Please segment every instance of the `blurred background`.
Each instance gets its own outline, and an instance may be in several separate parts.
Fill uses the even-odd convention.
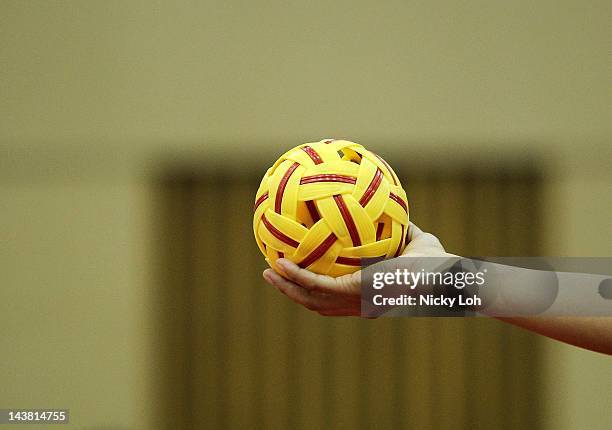
[[[99,429],[232,428],[478,428],[611,429],[612,362],[609,357],[560,344],[487,319],[325,319],[295,306],[260,280],[265,263],[256,248],[251,229],[251,207],[261,175],[288,147],[329,137],[352,139],[381,154],[397,170],[409,197],[412,221],[437,235],[450,252],[477,255],[611,256],[612,252],[612,136],[610,80],[611,3],[602,1],[428,2],[269,2],[0,1],[0,408],[70,408],[73,427]]]

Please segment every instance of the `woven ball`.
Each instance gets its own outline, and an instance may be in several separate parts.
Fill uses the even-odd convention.
[[[255,198],[253,228],[258,245],[270,265],[280,271],[274,262],[279,258],[288,258],[300,266],[317,273],[338,276],[359,270],[363,258],[392,258],[400,255],[405,247],[409,218],[406,194],[393,170],[382,158],[357,143],[344,140],[324,140],[319,142],[302,144],[282,155],[264,176]]]

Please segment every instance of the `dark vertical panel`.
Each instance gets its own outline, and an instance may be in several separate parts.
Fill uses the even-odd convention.
[[[437,359],[434,355],[434,346],[431,335],[435,320],[431,318],[418,317],[409,319],[403,329],[402,335],[406,340],[404,346],[403,353],[398,359],[404,361],[405,372],[403,377],[398,378],[404,386],[405,394],[405,401],[398,413],[402,413],[403,420],[406,424],[404,428],[435,428],[436,419],[435,408],[437,407],[436,392],[431,380],[431,376],[436,370]]]
[[[283,364],[285,368],[285,380],[287,396],[286,401],[284,405],[286,409],[286,428],[291,428],[300,429],[301,425],[299,411],[299,405],[302,399],[301,393],[302,381],[300,377],[300,371],[299,367],[300,363],[299,350],[299,325],[297,313],[304,311],[295,304],[291,302],[291,307],[285,315],[285,319],[284,323],[287,331],[287,336],[285,341],[286,351],[285,359]]]
[[[261,280],[260,271],[266,266],[252,239],[250,207],[257,180],[244,182],[236,178],[211,179],[211,175],[175,183],[172,192],[166,192],[163,233],[164,291],[160,292],[164,345],[162,384],[169,405],[165,412],[167,428],[370,428],[375,425],[387,428],[487,428],[495,422],[507,428],[528,424],[532,428],[538,412],[532,406],[539,394],[531,382],[537,372],[537,342],[534,337],[483,319],[462,320],[422,319],[369,321],[323,318],[299,308]],[[406,169],[413,176],[403,180],[411,206],[411,220],[440,236],[449,251],[467,255],[536,252],[531,233],[538,222],[537,212],[538,192],[533,179],[521,172],[514,176],[490,176],[469,168],[467,175],[446,171],[422,171]]]
[[[435,201],[436,211],[436,232],[446,250],[452,253],[464,252],[465,248],[465,237],[470,234],[470,230],[465,229],[467,223],[468,207],[468,195],[469,191],[464,187],[462,181],[458,179],[458,174],[454,172],[448,172],[441,176],[431,197]]]
[[[437,401],[441,405],[438,409],[438,426],[442,429],[452,429],[463,426],[465,418],[462,399],[464,394],[465,387],[469,386],[469,380],[465,377],[464,368],[465,355],[463,338],[471,333],[466,331],[466,321],[461,318],[438,318],[437,322],[439,330],[436,342],[438,349],[438,357],[445,357],[437,362],[437,371],[439,378]],[[444,172],[436,183],[436,191],[434,195],[437,216],[436,221],[438,237],[443,238],[445,248],[450,252],[457,253],[462,247],[465,234],[463,228],[465,224],[465,200],[464,191],[453,172]]]
[[[391,428],[406,428],[408,424],[406,416],[403,412],[408,403],[408,394],[409,386],[407,383],[408,379],[409,357],[406,352],[408,342],[410,326],[402,319],[393,319],[390,331],[392,342],[390,346],[392,373],[391,381],[392,387],[391,399],[388,400],[392,413]]]
[[[536,335],[516,329],[523,341],[517,354],[524,365],[522,369],[523,375],[521,388],[526,390],[523,396],[518,399],[525,405],[523,419],[535,428],[542,428],[542,417],[540,408],[535,408],[531,405],[541,404],[544,397],[543,389],[544,385],[541,368],[543,342]],[[532,169],[519,181],[521,192],[527,196],[518,201],[529,202],[527,206],[530,210],[529,220],[521,225],[530,227],[524,234],[527,236],[525,250],[526,255],[535,256],[541,255],[542,251],[540,244],[543,239],[541,235],[542,213],[542,198],[543,192],[542,188],[543,180],[537,170]],[[526,351],[532,351],[532,358]],[[529,363],[530,358],[534,361]]]
[[[466,169],[461,178],[461,180],[466,191],[465,196],[465,214],[463,231],[465,231],[464,240],[464,250],[458,255],[474,256],[478,256],[476,249],[475,238],[470,232],[472,231],[476,217],[476,210],[474,194],[477,177],[472,169]],[[466,380],[472,381],[476,378],[477,368],[475,364],[481,358],[477,356],[475,346],[478,341],[475,321],[469,319],[466,324],[467,333],[463,340],[465,353],[464,362],[464,372]],[[465,390],[463,403],[464,411],[464,428],[469,429],[473,429],[477,428],[479,407],[478,403],[478,397],[474,386],[471,384],[469,389]]]
[[[226,341],[228,334],[231,314],[225,305],[228,297],[226,277],[229,262],[227,254],[228,243],[224,223],[228,209],[223,204],[223,194],[221,190],[221,179],[212,173],[204,180],[198,178],[197,190],[191,197],[196,208],[190,240],[196,243],[194,259],[196,263],[192,273],[193,281],[192,321],[197,321],[198,327],[193,328],[192,344],[196,345],[193,362],[193,381],[197,395],[194,404],[196,418],[193,424],[195,428],[217,428],[227,424],[227,412],[231,396],[225,375],[228,370],[227,361],[229,350]]]
[[[499,427],[504,408],[503,382],[502,371],[506,357],[503,353],[504,346],[501,323],[494,320],[482,318],[476,318],[471,322],[471,328],[475,341],[472,346],[475,360],[470,364],[476,367],[472,380],[475,396],[475,401],[478,413],[477,428],[486,428]],[[471,233],[474,237],[476,250],[479,255],[494,256],[498,254],[501,248],[498,226],[500,222],[498,211],[500,200],[498,185],[495,176],[490,172],[483,172],[475,183],[473,192],[474,216]]]
[[[327,325],[330,335],[328,349],[321,351],[325,358],[324,366],[330,366],[325,371],[325,387],[327,392],[326,399],[329,403],[329,422],[325,424],[327,428],[359,428],[369,416],[369,408],[367,401],[369,386],[368,372],[370,367],[368,350],[364,349],[363,334],[363,322],[355,318],[330,318]]]
[[[258,292],[250,287],[248,280],[257,270],[256,265],[248,257],[247,248],[252,245],[251,211],[253,195],[246,181],[222,178],[222,194],[217,202],[228,209],[218,229],[224,234],[222,241],[226,259],[223,269],[224,278],[222,283],[210,287],[223,289],[225,293],[225,300],[218,304],[226,321],[227,330],[223,341],[227,348],[224,380],[227,385],[227,393],[226,428],[246,428],[252,425],[254,417],[254,397],[259,394],[259,387],[255,386],[253,374],[254,366],[251,338],[254,334],[250,323],[256,310],[253,306],[254,300]]]
[[[403,363],[405,377],[398,379],[404,387],[405,399],[401,411],[405,425],[400,428],[435,428],[435,415],[436,393],[432,384],[431,375],[435,372],[436,364],[435,349],[431,334],[436,321],[432,318],[411,318],[404,320],[400,320],[403,324],[401,334],[404,340],[403,351],[399,358]],[[431,221],[432,205],[428,202],[431,198],[430,182],[425,172],[410,170],[411,174],[406,178],[402,178],[402,184],[406,190],[410,207],[410,220],[423,229],[427,229]]]
[[[540,363],[533,361],[539,359],[538,343],[536,338],[531,334],[511,326],[506,326],[507,333],[506,342],[506,360],[504,368],[504,382],[506,396],[505,401],[516,406],[505,410],[505,418],[506,428],[538,428],[539,424],[532,411],[539,394],[537,391],[542,383],[539,373],[534,371]],[[511,256],[521,256],[537,254],[538,238],[534,228],[537,224],[537,195],[538,180],[529,172],[504,172],[499,179],[502,198],[502,203],[500,207],[500,217],[508,228],[502,229],[502,241],[504,245],[504,254]]]
[[[245,222],[249,224],[249,234],[244,239],[247,243],[248,257],[255,272],[249,276],[244,274],[245,278],[249,278],[249,287],[253,290],[252,303],[253,309],[249,325],[251,329],[251,344],[253,367],[252,366],[254,391],[253,396],[253,417],[252,428],[257,429],[263,429],[265,421],[264,412],[264,398],[261,392],[265,386],[266,375],[264,363],[265,355],[262,348],[263,342],[267,335],[263,321],[262,315],[271,311],[267,306],[262,293],[264,289],[269,288],[264,282],[260,274],[267,266],[262,257],[262,255],[252,238],[252,207],[245,214],[246,218]],[[248,182],[250,199],[246,200],[250,203],[254,198],[260,178],[252,177]]]
[[[295,369],[298,373],[300,382],[299,391],[300,400],[296,404],[297,409],[295,416],[296,426],[307,429],[324,427],[324,415],[323,417],[325,391],[322,376],[324,372],[328,371],[328,365],[335,360],[329,355],[330,349],[327,338],[331,340],[330,334],[324,325],[325,319],[314,313],[295,306],[296,318],[296,330],[295,341],[296,353],[292,360],[295,364]]]
[[[409,326],[405,320],[401,319],[393,319],[389,329],[391,340],[389,347],[391,376],[391,390],[390,399],[386,400],[391,413],[390,427],[395,428],[404,428],[409,424],[405,413],[402,412],[407,408],[409,387],[406,383],[408,377],[407,372],[409,367],[405,353],[407,349],[409,335],[408,334]],[[408,182],[406,177],[400,177],[400,182],[406,191]],[[411,197],[407,193],[409,208],[410,213]],[[406,231],[407,238],[406,243],[410,240]]]
[[[321,353],[322,367],[320,376],[322,393],[320,402],[322,421],[323,419],[323,428],[331,428],[334,421],[335,406],[334,404],[335,394],[334,378],[336,369],[335,365],[338,360],[334,349],[336,344],[334,333],[332,333],[333,319],[327,318],[322,323],[321,339],[319,344],[319,348],[314,350]],[[359,356],[355,358],[359,361]]]
[[[516,222],[509,215],[509,203],[508,194],[509,182],[513,178],[501,169],[497,169],[494,179],[496,196],[497,196],[495,205],[496,211],[495,219],[497,220],[496,232],[495,236],[497,239],[496,243],[495,256],[501,256],[508,255],[509,249],[513,247],[513,243],[516,239],[515,231],[518,230]],[[503,324],[497,324],[499,328],[498,336],[499,340],[499,348],[500,364],[499,369],[501,386],[507,388],[500,390],[500,414],[501,428],[506,429],[511,429],[512,417],[514,413],[512,409],[506,406],[512,404],[511,381],[513,379],[512,370],[512,365],[514,352],[512,346],[512,341],[514,330],[510,326]]]
[[[161,427],[165,428],[188,429],[188,406],[189,386],[186,378],[187,362],[187,345],[188,341],[185,325],[184,311],[187,306],[189,291],[186,287],[187,267],[187,253],[185,231],[180,222],[185,219],[188,202],[187,184],[175,178],[165,178],[161,184],[157,210],[160,215],[158,229],[158,278],[160,282],[157,288],[158,298],[154,304],[154,311],[158,317],[156,323],[156,329],[161,335],[155,339],[156,361],[159,370],[156,388],[160,414],[158,418]]]
[[[261,314],[263,328],[266,334],[260,346],[263,351],[263,372],[265,376],[261,392],[264,410],[264,428],[277,429],[287,428],[291,418],[287,415],[291,412],[290,397],[290,387],[293,369],[296,365],[295,360],[291,355],[293,348],[290,337],[295,337],[296,333],[291,331],[288,325],[293,313],[298,309],[298,305],[291,302],[285,296],[269,285],[262,282],[260,292],[264,307],[268,311]]]
[[[229,212],[234,209],[222,204],[226,201],[224,191],[227,186],[217,174],[213,180],[210,187],[211,201],[215,203],[209,209],[213,215],[211,225],[215,228],[208,228],[207,232],[211,239],[210,247],[214,252],[211,262],[210,278],[205,279],[207,292],[216,287],[215,317],[216,341],[212,358],[216,364],[218,384],[214,393],[208,392],[212,396],[216,395],[218,408],[216,428],[228,428],[228,412],[230,400],[230,395],[227,374],[232,370],[228,365],[228,356],[232,346],[228,341],[231,322],[231,313],[222,305],[228,301],[228,287],[224,282],[224,271],[231,263],[225,244],[225,237],[221,233]]]
[[[196,227],[196,208],[194,198],[196,194],[197,185],[195,181],[189,178],[184,185],[187,196],[185,200],[186,204],[184,216],[181,221],[179,227],[182,231],[181,238],[186,241],[185,248],[185,263],[184,270],[185,276],[184,280],[185,286],[184,290],[185,298],[184,306],[183,327],[181,331],[184,337],[184,357],[185,365],[184,370],[185,392],[185,421],[188,427],[193,425],[196,414],[195,398],[197,381],[194,379],[195,368],[194,360],[196,351],[194,341],[194,331],[195,315],[194,302],[196,291],[196,281],[194,274],[198,263],[195,259],[196,249],[198,242],[189,239]]]
[[[396,381],[394,379],[403,376],[396,373],[395,365],[396,361],[392,354],[402,345],[394,345],[394,343],[401,343],[401,340],[393,337],[394,332],[393,328],[399,320],[392,318],[382,318],[377,320],[361,321],[363,328],[367,334],[367,339],[364,343],[366,351],[366,367],[362,369],[362,379],[366,384],[362,392],[367,398],[366,406],[368,413],[364,428],[392,428],[395,419],[394,414],[398,412],[392,409],[393,403],[392,399],[395,394]]]
[[[443,347],[437,341],[443,333],[443,321],[439,318],[432,319],[431,332],[431,351],[434,366],[430,375],[431,393],[430,403],[427,408],[429,412],[431,421],[437,429],[440,425],[440,414],[445,412],[445,405],[440,402],[438,398],[443,382],[440,366],[444,366],[444,362],[438,358],[443,355]],[[425,230],[433,233],[434,235],[439,236],[438,230],[443,216],[440,212],[438,197],[441,178],[440,172],[431,171],[427,177],[427,181],[428,194],[425,203],[428,209],[428,217],[425,225],[429,225]]]

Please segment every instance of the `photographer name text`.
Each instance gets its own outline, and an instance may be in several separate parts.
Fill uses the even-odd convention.
[[[456,297],[449,297],[442,295],[422,295],[416,296],[403,294],[396,297],[386,297],[380,294],[373,296],[373,304],[377,306],[443,306],[447,307],[462,306],[482,306],[482,299],[476,295],[468,297],[464,297],[460,295]]]

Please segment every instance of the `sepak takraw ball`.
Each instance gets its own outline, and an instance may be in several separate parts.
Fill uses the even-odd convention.
[[[362,258],[392,258],[401,254],[406,245],[409,218],[406,194],[393,170],[382,158],[357,143],[344,140],[324,140],[319,142],[302,144],[285,153],[267,171],[256,194],[254,209],[253,229],[259,248],[273,268],[279,269],[274,263],[279,258],[288,258],[300,266],[314,272],[336,277],[360,269]]]

